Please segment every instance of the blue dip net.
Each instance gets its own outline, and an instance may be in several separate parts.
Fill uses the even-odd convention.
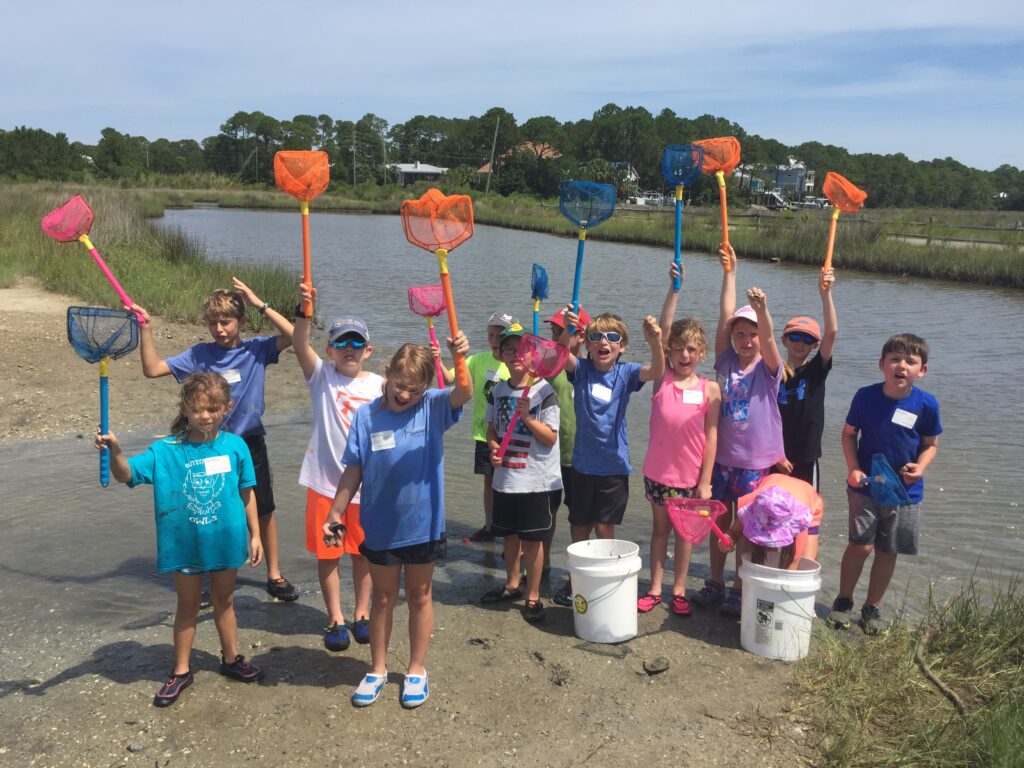
[[[702,147],[687,145],[670,145],[664,149],[661,166],[662,174],[667,184],[673,187],[681,186],[686,187],[692,186],[701,175],[704,153]]]
[[[96,363],[106,357],[117,359],[129,353],[137,347],[139,336],[139,329],[137,317],[134,313],[126,310],[89,307],[67,307],[67,337],[74,351],[86,362]]]
[[[545,301],[548,297],[548,277],[545,267],[535,263],[532,266],[531,291],[531,298]]]
[[[562,182],[560,196],[559,207],[561,214],[579,227],[589,229],[605,221],[613,214],[616,200],[616,188],[610,184],[602,184],[572,180]]]

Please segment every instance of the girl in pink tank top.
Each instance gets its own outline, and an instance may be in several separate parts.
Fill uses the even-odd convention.
[[[709,499],[711,495],[711,479],[717,443],[717,429],[721,399],[719,384],[696,373],[696,367],[707,353],[708,345],[705,332],[698,320],[686,318],[673,322],[677,295],[670,285],[661,314],[662,337],[667,339],[666,361],[667,369],[663,378],[655,384],[649,427],[649,442],[643,469],[646,497],[651,502],[653,521],[650,549],[651,587],[638,601],[638,611],[646,613],[660,603],[669,532],[671,528],[664,502],[665,498],[678,497]],[[671,611],[677,615],[688,616],[692,610],[684,592],[692,545],[676,536]],[[678,273],[674,263],[670,270],[670,279]]]

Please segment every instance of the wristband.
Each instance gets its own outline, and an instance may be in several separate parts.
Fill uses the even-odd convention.
[[[261,306],[257,308],[257,310],[261,315],[265,315],[266,312],[269,307],[269,306],[265,301]]]
[[[311,319],[312,316],[304,314],[303,309],[303,303],[296,304],[295,313],[295,320],[300,318],[305,319]]]

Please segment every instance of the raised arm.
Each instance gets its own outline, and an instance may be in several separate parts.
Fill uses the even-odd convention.
[[[669,285],[659,320],[659,324],[663,338],[667,339],[669,336],[677,305],[677,293],[673,288],[675,279],[678,274],[680,281],[680,291],[685,281],[685,265],[679,270],[673,260],[670,264],[669,275]]]
[[[827,362],[831,360],[838,331],[838,325],[837,316],[832,297],[832,290],[835,280],[834,270],[830,268],[822,273],[819,285],[819,291],[821,295],[824,327],[823,328],[822,337],[818,352],[823,362]]]
[[[292,324],[287,318],[264,302],[244,283],[236,277],[232,277],[233,286],[242,296],[246,304],[255,308],[271,322],[277,330],[276,344],[278,353],[291,346],[294,329]]]
[[[455,386],[450,391],[450,405],[453,410],[457,409],[473,398],[473,385],[471,377],[467,377],[467,382],[465,387],[460,386],[457,381]],[[454,339],[450,337],[447,339],[449,350],[452,356],[459,355],[465,356],[468,352],[469,348],[468,340],[463,332],[460,330]]]
[[[558,343],[569,348],[569,353],[565,367],[566,372],[570,374],[575,372],[578,362],[577,356],[583,341],[583,332],[579,324],[579,317],[573,310],[572,305],[568,305],[563,310],[563,320],[565,324],[558,339]],[[569,334],[568,327],[572,327],[577,330],[575,334]]]
[[[644,317],[643,326],[644,337],[651,351],[651,363],[642,367],[639,373],[640,382],[653,381],[661,381],[665,372],[665,357],[662,339],[662,332],[657,320],[651,315]]]
[[[139,329],[139,344],[143,373],[146,378],[156,378],[171,375],[171,371],[165,360],[162,359],[156,351],[153,336],[153,323],[150,315],[144,308],[136,304],[132,304],[130,310],[139,314],[144,320]]]
[[[723,279],[720,297],[720,310],[715,339],[715,355],[716,359],[731,346],[728,322],[735,312],[736,306],[736,255],[734,249],[729,245],[723,245],[719,250],[720,259],[723,269]]]
[[[773,376],[778,372],[782,362],[780,353],[774,337],[772,321],[767,304],[767,299],[764,291],[753,286],[747,292],[747,298],[757,317],[757,329],[762,359]]]
[[[315,371],[319,356],[311,346],[310,337],[312,321],[308,318],[297,316],[295,322],[291,339],[297,359],[306,380],[310,379]],[[315,289],[311,289],[308,285],[300,283],[298,293],[300,302],[304,305],[307,301],[311,307],[315,296]]]

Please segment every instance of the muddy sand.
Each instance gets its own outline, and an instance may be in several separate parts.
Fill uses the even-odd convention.
[[[263,588],[264,570],[242,569],[236,598],[241,651],[265,668],[265,681],[248,687],[217,674],[219,649],[210,611],[202,613],[193,654],[194,683],[170,709],[154,709],[151,698],[170,669],[174,596],[169,577],[154,574],[151,498],[145,489],[98,488],[95,456],[86,443],[96,419],[96,368],[76,358],[65,339],[65,307],[80,302],[23,283],[0,291],[0,326],[12,357],[0,382],[0,468],[4,533],[0,540],[0,632],[0,766],[321,766],[329,764],[376,766],[780,766],[809,761],[806,726],[792,705],[793,665],[760,659],[739,648],[739,624],[707,609],[685,619],[671,615],[664,604],[639,617],[638,637],[616,645],[587,643],[574,636],[572,610],[547,603],[547,621],[538,627],[524,623],[517,606],[480,606],[479,595],[502,579],[496,545],[461,545],[472,521],[449,521],[450,552],[435,578],[435,627],[427,662],[432,693],[424,707],[402,711],[397,696],[407,654],[407,610],[398,606],[389,657],[390,681],[380,702],[365,710],[354,709],[348,699],[369,663],[368,645],[330,654],[322,645],[323,607],[312,563],[304,550],[301,516],[281,517],[281,552],[286,575],[301,589],[301,600],[286,605],[269,599]],[[173,380],[144,381],[136,353],[111,365],[112,404],[129,453],[140,450],[166,426],[178,390]],[[268,409],[274,424],[270,438],[301,446],[308,432],[308,397],[297,365],[284,359],[268,373]],[[165,356],[206,338],[205,329],[156,321],[157,349]],[[300,455],[276,463],[279,510],[302,508],[300,491],[288,477],[296,470]],[[668,670],[649,676],[643,662],[660,656],[670,661]],[[343,599],[351,595],[347,563],[343,561]],[[562,529],[555,544],[569,543]]]

